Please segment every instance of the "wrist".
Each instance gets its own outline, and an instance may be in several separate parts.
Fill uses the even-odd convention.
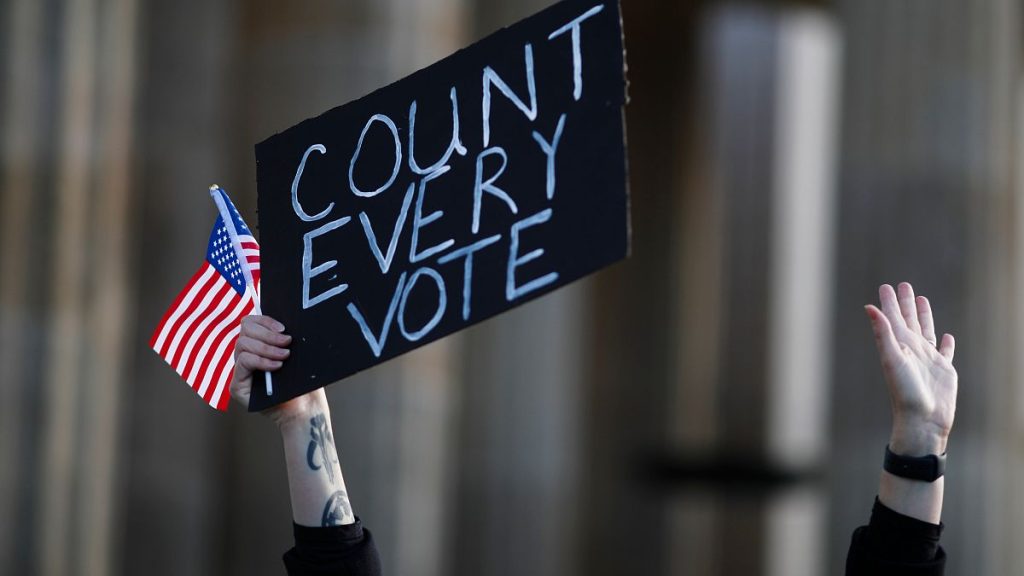
[[[903,456],[917,457],[929,455],[940,455],[945,453],[948,440],[948,433],[935,426],[924,423],[918,423],[906,422],[897,420],[894,424],[889,443],[889,448],[893,453]]]
[[[308,434],[309,422],[313,415],[304,413],[292,413],[273,416],[270,418],[274,422],[282,436],[288,436],[294,434]]]
[[[283,436],[297,431],[307,435],[311,419],[320,414],[325,414],[329,420],[329,406],[326,401],[326,397],[321,394],[313,394],[297,398],[285,403],[267,414],[277,426]]]

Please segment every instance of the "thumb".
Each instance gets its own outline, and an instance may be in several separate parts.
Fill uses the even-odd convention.
[[[229,386],[229,390],[231,397],[244,407],[248,408],[251,392],[251,375],[247,378],[239,378],[238,373],[239,367],[236,363],[235,370],[235,374]]]

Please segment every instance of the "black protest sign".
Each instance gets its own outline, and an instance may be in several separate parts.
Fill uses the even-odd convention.
[[[379,363],[540,296],[627,256],[629,233],[623,114],[625,83],[619,3],[569,0],[555,5],[368,96],[329,111],[271,137],[256,146],[263,312],[281,321],[293,337],[290,357],[275,375],[274,393],[269,398],[262,386],[254,386],[250,409],[261,410]]]

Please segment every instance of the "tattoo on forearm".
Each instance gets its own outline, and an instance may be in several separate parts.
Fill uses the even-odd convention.
[[[353,522],[354,516],[345,491],[340,490],[333,493],[327,501],[322,516],[322,527],[337,526]]]
[[[311,469],[315,471],[324,468],[331,483],[335,483],[335,475],[334,466],[338,461],[335,455],[336,451],[332,434],[325,415],[321,413],[315,416],[310,420],[311,426],[311,439],[307,451],[307,463]],[[318,450],[320,455],[318,464],[316,456]]]

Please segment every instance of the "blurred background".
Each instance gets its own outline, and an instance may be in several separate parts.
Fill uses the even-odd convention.
[[[879,283],[908,280],[932,300],[940,330],[956,333],[961,384],[957,422],[949,448],[944,537],[950,574],[1005,575],[1024,571],[1022,476],[1024,417],[1024,251],[1024,12],[1018,0],[867,0],[727,2],[690,0],[622,0],[632,103],[627,108],[633,235],[633,257],[570,287],[329,388],[336,438],[355,509],[377,536],[387,574],[406,576],[718,575],[785,576],[841,574],[851,531],[868,519],[889,427],[888,402],[862,305],[874,299]],[[205,189],[216,181],[227,188],[250,223],[256,223],[254,142],[389,83],[545,6],[548,0],[365,0],[289,2],[258,0],[1,0],[0,24],[0,574],[247,575],[284,573],[280,556],[292,543],[281,443],[272,425],[235,407],[226,415],[208,409],[146,345],[150,332],[202,258],[215,209]]]

